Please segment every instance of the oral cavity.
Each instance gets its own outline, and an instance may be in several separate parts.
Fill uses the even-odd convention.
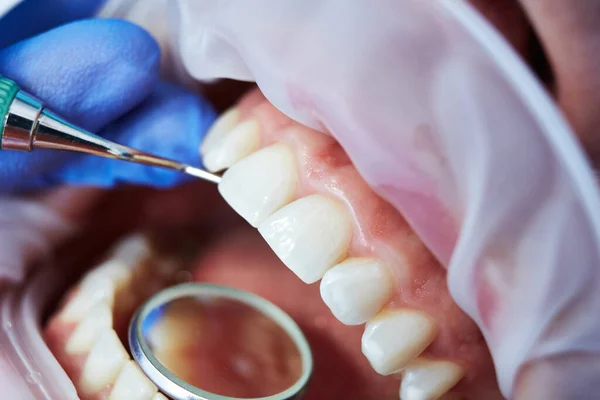
[[[362,342],[362,351],[376,372],[383,375],[392,375],[408,368],[400,397],[410,399],[433,399],[451,389],[465,373],[454,361],[439,360],[441,364],[430,364],[426,368],[412,363],[420,357],[438,337],[439,329],[435,319],[426,312],[404,306],[396,301],[395,282],[410,286],[405,274],[407,253],[394,247],[415,248],[416,240],[404,221],[369,189],[332,138],[292,124],[280,124],[283,128],[258,131],[254,129],[268,124],[254,125],[257,117],[247,110],[241,111],[234,108],[218,122],[201,153],[208,159],[218,158],[216,154],[231,153],[230,162],[220,164],[218,168],[227,168],[218,189],[226,202],[251,225],[256,228],[280,260],[305,283],[312,284],[321,280],[320,289],[322,299],[337,319],[348,326],[366,324]],[[379,259],[377,248],[384,246],[387,259]],[[240,115],[248,115],[253,125],[245,125]],[[253,147],[258,133],[261,149],[248,150]],[[242,139],[242,130],[252,137]],[[427,270],[422,276],[437,276]],[[415,395],[418,390],[425,394],[423,398]],[[232,145],[238,139],[242,144]],[[444,286],[444,296],[449,296]],[[419,389],[421,384],[429,387]],[[251,142],[252,146],[242,145]]]

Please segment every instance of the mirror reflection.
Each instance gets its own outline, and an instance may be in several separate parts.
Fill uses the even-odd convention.
[[[245,398],[252,397],[265,397],[279,393],[293,385],[302,375],[302,362],[299,350],[286,331],[268,317],[252,307],[236,300],[211,295],[206,297],[186,297],[178,298],[152,311],[143,323],[143,330],[146,341],[157,359],[176,376],[192,385],[209,392],[225,396]]]

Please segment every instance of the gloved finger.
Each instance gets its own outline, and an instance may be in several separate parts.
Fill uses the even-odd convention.
[[[52,1],[42,0],[26,0],[18,4],[7,14],[2,18],[0,26],[0,48],[2,48],[66,23],[81,19],[92,17],[107,0],[80,0],[76,1],[68,0],[56,0]]]
[[[66,25],[0,51],[0,74],[15,80],[24,90],[41,99],[48,107],[73,123],[93,132],[98,131],[132,109],[148,96],[158,79],[159,50],[157,44],[145,31],[130,23],[114,20],[87,20]],[[0,152],[0,190],[14,189],[23,182],[42,175],[76,156],[72,153],[41,150],[28,153]]]
[[[198,149],[202,138],[216,117],[216,113],[207,101],[179,87],[163,83],[158,85],[150,97],[135,110],[104,130],[102,136],[131,147],[154,154],[194,165],[198,164]],[[169,187],[189,179],[186,175],[176,171],[93,156],[82,156],[53,173],[34,182],[36,188],[52,186],[62,183],[90,185],[100,187],[112,187],[123,183],[138,184],[157,187]]]

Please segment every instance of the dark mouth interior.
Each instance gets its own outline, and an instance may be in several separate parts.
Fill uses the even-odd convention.
[[[148,232],[154,243],[154,247],[176,255],[189,267],[194,280],[242,289],[266,298],[291,316],[299,326],[309,342],[314,359],[314,370],[305,399],[339,398],[358,399],[398,399],[398,382],[395,378],[377,375],[360,352],[360,338],[363,328],[345,326],[335,320],[320,298],[318,285],[305,285],[280,263],[257,234],[220,198],[215,185],[202,182],[192,182],[180,187],[168,190],[155,190],[130,186],[107,192],[94,208],[81,217],[82,233],[57,249],[56,258],[66,273],[46,310],[47,320],[63,299],[63,293],[79,281],[82,276],[100,260],[108,249],[129,232]],[[234,275],[237,267],[244,277],[239,279],[231,275],[227,265],[206,268],[197,265],[198,254],[210,253],[216,242],[229,244],[232,232],[241,231],[251,235],[250,244],[236,243],[232,238],[233,253],[242,254],[250,245],[249,260],[258,256],[259,260],[249,261],[247,265],[232,265]],[[278,286],[284,288],[274,292],[269,288]],[[260,247],[256,255],[253,249]],[[204,268],[204,273],[197,273]]]

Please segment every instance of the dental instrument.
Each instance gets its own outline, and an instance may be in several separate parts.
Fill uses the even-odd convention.
[[[198,283],[184,283],[159,292],[142,305],[131,320],[128,333],[130,348],[133,357],[147,377],[165,394],[175,400],[232,400],[239,399],[286,400],[299,399],[304,393],[312,372],[313,360],[309,345],[301,330],[291,317],[272,303],[254,294],[223,286]],[[177,329],[176,350],[171,343],[161,350],[161,338],[167,336],[169,320],[177,312],[182,310],[190,325],[186,327],[179,324],[169,329]],[[185,361],[192,359],[199,364],[191,368],[198,376],[186,380],[172,363],[184,354]],[[182,345],[182,330],[192,337],[191,341],[200,355],[194,359],[194,349],[189,349]],[[273,366],[276,379],[269,372],[269,365]],[[266,350],[260,348],[260,343],[267,343]],[[266,380],[260,381],[262,375]]]
[[[0,76],[0,117],[3,121],[0,133],[0,149],[29,152],[35,149],[46,149],[70,151],[175,170],[203,180],[219,184],[221,177],[197,167],[160,157],[112,142],[89,132],[66,121],[55,113],[44,107],[42,103],[33,96],[26,93],[13,81],[4,77]]]

